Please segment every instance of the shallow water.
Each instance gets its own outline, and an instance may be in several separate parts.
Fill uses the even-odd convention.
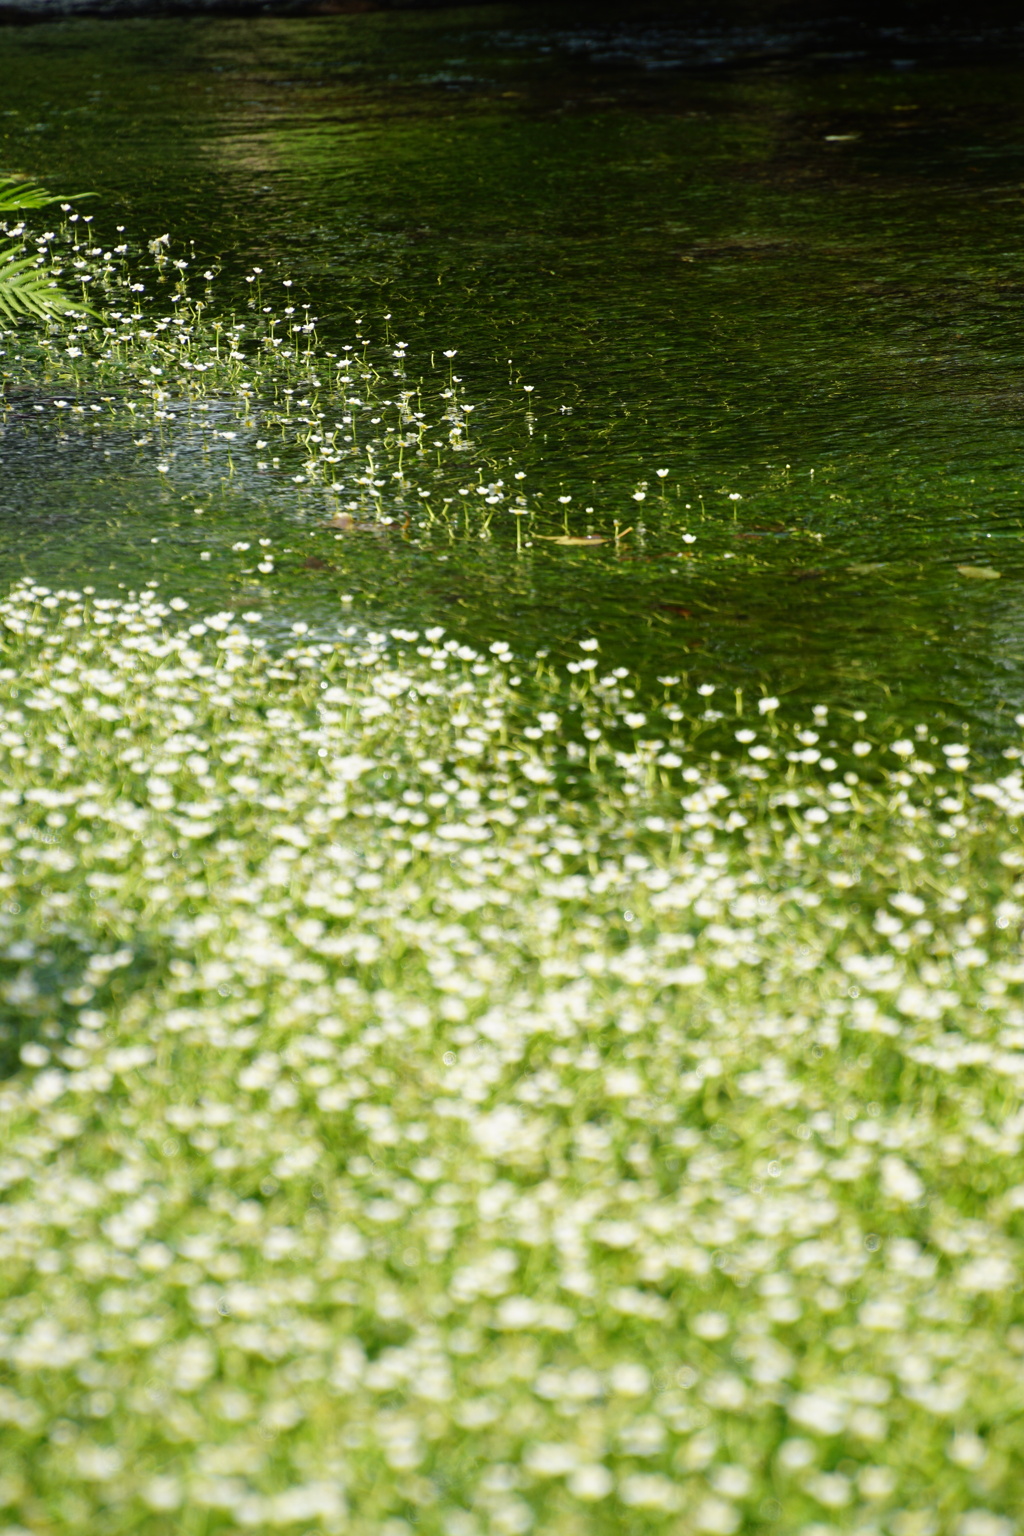
[[[726,686],[856,706],[890,695],[911,715],[968,714],[989,728],[1024,705],[1020,676],[1023,561],[1018,441],[1024,355],[1019,319],[1024,128],[1018,38],[1005,34],[950,39],[748,21],[741,28],[582,22],[572,10],[488,9],[297,20],[83,23],[1,32],[0,166],[69,190],[96,189],[95,228],[194,243],[198,261],[220,258],[240,300],[250,263],[304,291],[329,339],[347,340],[356,316],[409,342],[412,362],[451,346],[476,409],[473,432],[490,465],[515,464],[550,515],[540,533],[634,530],[618,545],[517,547],[513,517],[447,546],[358,531],[339,541],[296,491],[223,478],[184,452],[164,477],[152,442],[46,426],[16,407],[0,436],[0,555],[11,573],[113,586],[152,579],[229,604],[240,596],[222,561],[199,567],[197,553],[247,530],[297,536],[258,598],[284,615],[331,620],[343,591],[372,622],[441,622],[468,638],[560,647],[588,633],[646,677],[666,670]],[[190,519],[198,492],[206,507],[201,537]]]

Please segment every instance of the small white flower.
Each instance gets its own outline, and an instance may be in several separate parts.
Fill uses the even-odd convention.
[[[816,1434],[830,1436],[840,1433],[846,1421],[848,1409],[845,1403],[831,1393],[820,1391],[799,1394],[788,1403],[788,1415],[804,1429]]]
[[[689,1329],[699,1337],[706,1340],[717,1340],[725,1337],[730,1329],[729,1319],[724,1313],[716,1311],[700,1312],[691,1321]]]
[[[697,1531],[712,1536],[730,1536],[739,1529],[742,1518],[740,1511],[732,1504],[719,1498],[708,1498],[697,1506],[692,1517],[693,1528]]]
[[[645,1395],[650,1388],[650,1376],[646,1368],[638,1364],[623,1362],[613,1366],[609,1376],[610,1385],[613,1391],[623,1396],[638,1397]]]
[[[1014,1536],[1016,1527],[1013,1521],[986,1510],[970,1510],[962,1516],[956,1527],[956,1536]]]
[[[572,1473],[567,1483],[568,1491],[576,1498],[585,1502],[594,1502],[607,1497],[614,1487],[614,1480],[608,1469],[599,1463],[589,1463],[578,1466]]]
[[[998,1255],[986,1255],[970,1262],[962,1268],[957,1277],[957,1286],[971,1294],[995,1293],[1011,1289],[1015,1282],[1016,1274],[1013,1264],[1005,1257]]]
[[[575,1470],[579,1463],[579,1453],[575,1447],[564,1443],[540,1443],[529,1448],[524,1457],[524,1466],[536,1476],[549,1477],[565,1475]]]
[[[155,1476],[142,1486],[140,1496],[147,1507],[156,1511],[169,1511],[179,1508],[183,1499],[183,1491],[180,1481],[172,1476]]]
[[[961,1432],[954,1437],[950,1444],[948,1454],[954,1464],[975,1470],[982,1466],[987,1458],[987,1451],[984,1442],[975,1434],[968,1432]]]
[[[838,1473],[822,1473],[810,1479],[806,1485],[807,1491],[821,1504],[828,1508],[837,1509],[845,1507],[852,1499],[852,1489],[848,1478]]]

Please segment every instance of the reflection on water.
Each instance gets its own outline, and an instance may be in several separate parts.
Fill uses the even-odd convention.
[[[58,186],[97,187],[96,228],[195,240],[197,260],[221,259],[245,303],[244,271],[255,261],[271,288],[288,276],[332,337],[346,340],[355,315],[379,331],[386,312],[414,361],[451,346],[475,402],[475,434],[495,464],[515,462],[552,515],[536,533],[635,531],[618,545],[517,547],[511,517],[485,542],[327,535],[309,508],[180,455],[170,480],[131,438],[53,430],[16,411],[3,431],[2,548],[13,569],[108,582],[164,578],[211,591],[228,578],[198,566],[190,506],[200,486],[222,542],[242,527],[288,529],[325,553],[274,576],[277,603],[328,617],[346,592],[369,611],[557,647],[587,630],[642,670],[683,670],[726,683],[859,702],[881,690],[986,714],[1020,707],[1022,532],[1017,454],[1022,368],[1019,254],[1024,152],[1021,70],[1009,35],[873,34],[839,22],[703,28],[579,24],[572,12],[509,8],[313,19],[81,24],[0,33],[5,83],[0,162]],[[999,570],[999,579],[972,579],[960,566]]]

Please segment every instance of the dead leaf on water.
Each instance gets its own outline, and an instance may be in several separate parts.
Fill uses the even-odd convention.
[[[994,568],[983,566],[958,565],[957,570],[964,577],[987,580],[1000,578],[1002,573]]]
[[[339,512],[329,520],[325,526],[349,532],[354,531],[372,531],[379,532],[386,531],[389,525],[367,520],[358,520],[345,512]]]
[[[558,536],[543,536],[539,535],[536,537],[559,545],[580,546],[596,545],[608,542],[606,538],[599,536],[583,536],[579,537],[566,535]]]

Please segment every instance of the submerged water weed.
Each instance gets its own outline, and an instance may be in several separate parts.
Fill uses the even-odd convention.
[[[1011,1536],[1021,1511],[1023,1317],[1020,1296],[1024,1050],[1019,751],[990,771],[962,739],[895,734],[880,720],[781,719],[777,699],[726,720],[705,688],[640,714],[622,675],[604,674],[593,641],[568,670],[535,675],[500,642],[481,655],[438,631],[345,632],[271,653],[252,613],[193,616],[152,592],[103,600],[21,584],[4,601],[0,918],[8,1079],[1,1088],[3,1505],[16,1530],[298,1529],[362,1533],[739,1532],[768,1521],[784,1531]]]

